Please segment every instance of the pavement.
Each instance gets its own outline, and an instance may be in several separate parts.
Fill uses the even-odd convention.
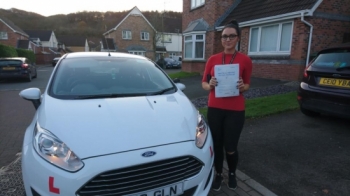
[[[10,141],[4,141],[4,138],[10,138],[11,142],[18,142],[22,144],[23,136],[18,136],[18,132],[13,132],[12,130],[8,130],[5,134],[7,134],[6,137],[0,137],[0,141],[1,153],[0,162],[11,163],[0,168],[0,196],[20,196],[25,195],[23,188],[20,160],[20,153],[17,149],[7,152],[7,149],[11,149]],[[227,174],[228,168],[226,162],[224,164],[224,182],[220,191],[210,191],[209,196],[275,196],[277,195],[259,183],[239,170],[236,171],[238,185],[237,189],[233,191],[227,188],[226,183],[228,178]],[[196,76],[192,77],[181,79],[181,83],[185,84],[186,86],[184,93],[191,99],[207,96],[209,93],[201,88],[201,76]],[[289,81],[284,81],[268,79],[252,78],[251,83],[251,88],[258,88],[281,84],[287,84]],[[17,104],[29,105],[34,108],[29,102],[19,101]],[[14,101],[22,100],[20,99],[17,90],[10,93],[18,94],[17,95]],[[0,95],[0,102],[4,102],[0,105],[6,106],[6,104]],[[33,116],[25,116],[25,118],[29,120]],[[5,114],[0,113],[0,117]],[[3,148],[5,144],[6,148]]]

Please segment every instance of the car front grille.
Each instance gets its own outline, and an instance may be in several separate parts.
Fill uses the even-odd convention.
[[[197,159],[191,156],[185,156],[183,157],[178,157],[149,163],[105,172],[95,177],[77,191],[77,195],[83,196],[94,195],[108,196],[109,195],[128,195],[169,185],[179,182],[197,175],[203,167],[203,163]]]

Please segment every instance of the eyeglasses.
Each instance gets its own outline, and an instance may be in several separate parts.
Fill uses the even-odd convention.
[[[221,36],[221,39],[224,41],[228,40],[226,39],[232,40],[236,38],[237,37],[239,36],[234,34],[226,35],[225,34]]]

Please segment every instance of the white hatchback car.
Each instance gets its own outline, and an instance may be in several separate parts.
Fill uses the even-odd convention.
[[[55,68],[49,80],[46,90],[42,94],[39,88],[29,88],[20,92],[21,97],[32,102],[37,110],[31,123],[26,130],[22,150],[22,166],[23,180],[27,196],[46,195],[59,195],[70,196],[99,195],[103,196],[116,195],[159,196],[192,195],[206,196],[210,190],[213,178],[213,146],[210,131],[204,119],[182,91],[186,87],[182,84],[173,82],[155,63],[144,57],[129,54],[100,52],[66,53]]]

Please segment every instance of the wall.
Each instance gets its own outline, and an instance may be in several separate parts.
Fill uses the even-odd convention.
[[[221,42],[217,45],[220,36],[220,32],[215,32],[213,29],[214,24],[219,17],[224,14],[227,9],[233,4],[235,0],[227,0],[223,1],[213,0],[206,0],[204,5],[195,9],[191,10],[191,0],[183,0],[183,12],[182,25],[182,29],[185,30],[190,22],[202,18],[210,25],[209,30],[206,34],[205,47],[205,60],[197,61],[182,60],[182,70],[187,71],[192,70],[192,72],[198,72],[202,74],[204,70],[206,60],[213,54],[218,52],[222,50],[214,47],[214,46],[221,46]]]
[[[20,34],[15,33],[15,32],[6,25],[4,23],[0,22],[0,31],[2,31],[7,32],[8,36],[8,39],[6,40],[0,39],[0,42],[1,44],[11,46],[16,48],[17,46],[17,41],[20,40],[28,40],[28,37],[26,37]]]
[[[116,43],[118,51],[119,52],[129,52],[126,50],[128,46],[132,45],[136,45],[144,47],[147,50],[145,56],[153,60],[155,59],[154,39],[154,35],[155,33],[153,29],[146,21],[142,16],[129,15],[129,16],[126,20],[121,23],[119,27],[109,35],[105,37],[112,38],[113,38]],[[129,40],[122,39],[122,31],[125,30],[130,30],[132,34],[132,38],[133,39]],[[139,34],[143,31],[149,32],[149,40],[141,40],[141,34]]]

